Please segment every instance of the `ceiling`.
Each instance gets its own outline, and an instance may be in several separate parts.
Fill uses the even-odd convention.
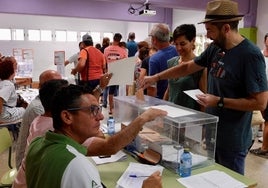
[[[94,1],[99,1],[114,2],[131,4],[135,6],[135,5],[139,6],[140,5],[144,5],[145,3],[149,3],[151,6],[156,7],[170,8],[174,8],[176,9],[188,7],[189,9],[189,5],[194,6],[197,6],[198,9],[200,5],[204,8],[204,4],[205,6],[207,1],[208,2],[210,0],[199,0],[198,4],[196,4],[195,0],[186,0],[188,1],[182,0],[96,0]],[[191,7],[193,8],[195,7]]]

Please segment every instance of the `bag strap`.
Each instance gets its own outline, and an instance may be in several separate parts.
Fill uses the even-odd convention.
[[[89,54],[88,50],[84,48],[84,49],[81,50],[85,50],[87,54],[86,64],[85,69],[86,67],[86,81],[88,81],[89,77],[88,79],[89,65]]]

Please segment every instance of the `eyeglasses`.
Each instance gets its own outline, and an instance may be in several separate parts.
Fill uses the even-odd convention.
[[[66,110],[71,111],[85,110],[89,110],[91,114],[92,113],[95,117],[96,116],[100,113],[102,112],[102,106],[94,105],[90,105],[90,106],[83,107],[71,108]]]

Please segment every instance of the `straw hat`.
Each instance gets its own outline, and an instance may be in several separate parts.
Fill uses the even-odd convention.
[[[206,10],[206,15],[204,20],[199,23],[214,22],[228,22],[237,21],[242,19],[243,15],[238,14],[238,3],[230,0],[216,0],[208,2]]]

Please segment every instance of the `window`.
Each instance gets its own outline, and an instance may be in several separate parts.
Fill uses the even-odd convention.
[[[40,41],[40,30],[28,30],[28,40],[31,41]]]
[[[12,29],[12,39],[14,40],[18,40],[23,41],[24,39],[24,30],[22,29]]]
[[[94,43],[100,43],[101,39],[100,37],[100,33],[98,32],[91,32],[90,34],[92,37]]]
[[[67,38],[67,34],[66,31],[60,30],[62,31],[58,30],[54,33],[56,34],[55,40],[56,38],[56,41],[65,42]]]
[[[77,32],[73,31],[67,31],[67,41],[72,42],[76,42],[77,40]]]
[[[41,41],[52,41],[52,31],[48,30],[41,30]]]
[[[0,40],[11,40],[11,30],[9,29],[0,29]]]

